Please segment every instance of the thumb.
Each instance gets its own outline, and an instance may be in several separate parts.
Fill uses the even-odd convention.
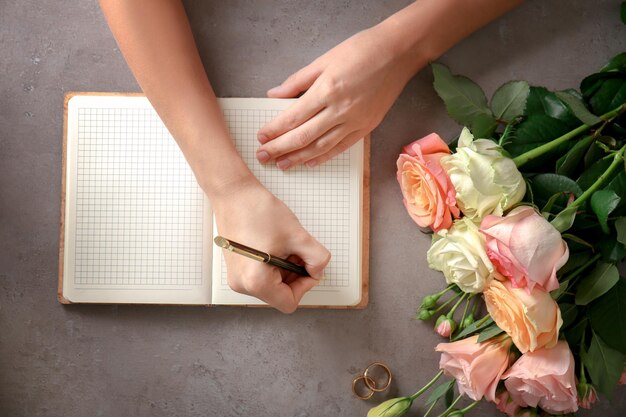
[[[322,70],[312,64],[311,64],[291,75],[279,86],[272,88],[267,92],[267,96],[271,98],[290,98],[297,97],[302,92],[308,90],[319,76]]]
[[[294,253],[301,258],[305,264],[305,268],[313,278],[320,279],[324,276],[324,270],[331,258],[331,253],[323,245],[310,235],[307,235],[294,242],[292,249],[293,248]]]

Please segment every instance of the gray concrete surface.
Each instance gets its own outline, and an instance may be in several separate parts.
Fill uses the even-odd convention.
[[[432,89],[430,70],[424,70],[413,79],[373,137],[372,155],[371,276],[371,305],[364,311],[301,310],[289,317],[270,310],[233,308],[61,305],[56,301],[61,170],[62,102],[65,90],[139,91],[94,1],[5,1],[0,1],[0,307],[0,417],[29,416],[363,416],[375,402],[355,399],[350,392],[351,379],[371,361],[384,360],[396,374],[391,394],[412,393],[436,372],[438,357],[432,349],[439,340],[429,327],[413,319],[421,295],[442,287],[442,276],[427,269],[424,256],[430,239],[419,232],[404,211],[395,178],[395,160],[401,145],[434,130],[449,138],[458,131]],[[408,1],[340,1],[266,0],[262,1],[188,2],[187,6],[202,55],[218,95],[224,96],[259,96],[282,79],[356,31],[367,28],[405,5]],[[618,22],[619,1],[534,1],[529,2],[459,44],[440,60],[456,71],[477,80],[490,94],[503,82],[516,77],[553,88],[575,87],[582,76],[600,67],[611,56],[626,49],[626,28]],[[625,387],[620,388],[612,405],[606,400],[585,416],[621,416],[626,413]],[[475,416],[497,416],[493,405],[483,404],[471,414]],[[419,406],[412,415],[424,413]]]

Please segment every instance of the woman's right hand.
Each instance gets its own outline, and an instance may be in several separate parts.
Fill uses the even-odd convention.
[[[254,296],[285,313],[290,313],[295,311],[303,295],[317,284],[323,275],[323,271],[330,259],[330,252],[304,229],[292,211],[255,179],[249,179],[230,188],[230,190],[211,200],[216,218],[218,233],[224,237],[282,258],[300,259],[312,277],[302,277],[273,266],[256,261],[224,250],[229,285],[234,291]]]

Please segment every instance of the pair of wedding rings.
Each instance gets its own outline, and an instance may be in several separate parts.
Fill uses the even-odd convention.
[[[352,390],[355,396],[363,400],[368,400],[377,392],[382,392],[388,389],[391,383],[392,378],[392,374],[388,366],[380,362],[374,362],[367,367],[362,375],[360,375],[353,379],[352,384]]]

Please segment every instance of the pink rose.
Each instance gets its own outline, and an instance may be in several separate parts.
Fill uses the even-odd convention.
[[[456,328],[456,323],[451,319],[443,315],[438,318],[438,319],[435,325],[435,329],[436,333],[437,333],[443,337],[449,337]]]
[[[574,369],[574,358],[566,341],[559,341],[552,349],[540,349],[523,354],[504,375],[506,388],[515,402],[522,407],[539,407],[553,414],[563,414],[577,411],[578,407]]]
[[[547,291],[551,291],[560,287],[555,274],[567,261],[569,256],[568,246],[554,227],[531,207],[527,206],[522,206],[514,209],[504,217],[489,215],[484,218],[481,224],[480,230],[486,237],[487,254],[499,273],[511,279],[514,287],[526,287],[531,291],[536,285]]]
[[[404,204],[411,218],[421,227],[429,227],[435,231],[450,228],[453,218],[459,218],[460,212],[456,205],[455,191],[448,176],[440,164],[440,158],[451,154],[447,145],[437,134],[433,133],[423,138],[415,141],[404,147],[397,161],[397,178],[402,191]]]
[[[533,289],[530,293],[525,289],[513,288],[509,280],[501,281],[494,279],[488,283],[483,292],[487,310],[497,325],[509,335],[518,349],[523,353],[545,347],[549,348],[555,346],[558,340],[558,335],[562,322],[560,311],[557,303],[551,298],[550,294],[538,288]]]
[[[507,414],[510,417],[516,417],[516,413],[520,410],[520,406],[515,403],[508,392],[504,389],[496,396],[496,408],[503,413]]]
[[[511,346],[511,340],[507,338],[498,338],[478,343],[478,335],[450,343],[442,343],[437,345],[435,350],[442,353],[440,361],[440,367],[446,375],[452,376],[456,379],[459,392],[475,400],[479,400],[484,396],[488,401],[496,402],[496,388],[503,374],[509,366],[510,362],[509,350]]]

